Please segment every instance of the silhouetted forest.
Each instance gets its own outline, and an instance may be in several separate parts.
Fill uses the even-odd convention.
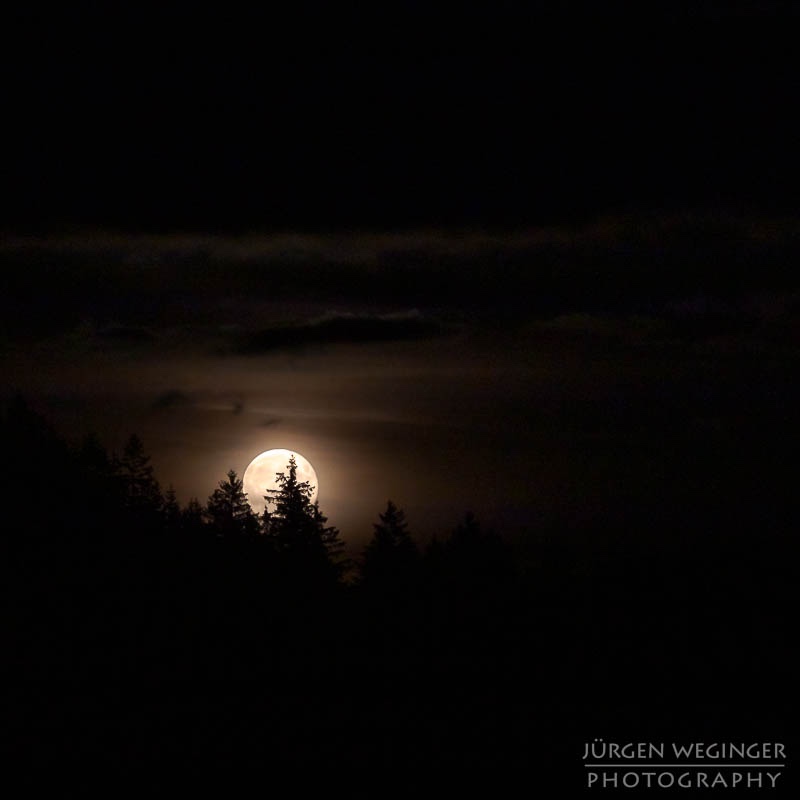
[[[697,501],[683,509],[633,509],[626,520],[585,522],[580,530],[530,530],[523,548],[469,513],[427,543],[417,541],[402,507],[392,500],[376,510],[371,540],[357,557],[345,557],[342,538],[289,463],[261,518],[253,515],[236,472],[228,471],[208,498],[179,505],[172,489],[160,487],[143,442],[133,434],[120,454],[111,454],[94,437],[68,444],[20,400],[7,410],[1,426],[6,465],[2,564],[5,598],[3,618],[10,757],[43,771],[64,764],[91,773],[108,767],[121,777],[166,769],[185,787],[220,768],[238,776],[257,773],[264,787],[284,767],[302,781],[306,769],[334,784],[385,796],[402,781],[440,780],[453,789],[485,780],[497,789],[524,774],[527,789],[569,790],[583,786],[579,743],[595,737],[786,740],[791,725],[786,696],[797,674],[794,610],[798,548],[789,513],[779,508],[752,509],[749,518],[733,503],[727,517]]]

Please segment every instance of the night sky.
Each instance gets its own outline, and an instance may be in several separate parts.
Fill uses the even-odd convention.
[[[199,10],[169,3],[156,14],[115,12],[12,12],[4,43],[5,148],[4,173],[6,219],[34,227],[66,222],[148,228],[222,230],[463,225],[529,226],[548,221],[584,221],[603,211],[697,205],[779,208],[794,201],[796,124],[790,109],[797,85],[792,4],[700,2],[684,10],[652,4],[639,14],[612,2],[599,11],[589,3],[496,3],[471,11],[447,12],[432,4],[396,3],[371,13],[342,6],[328,11],[308,5],[260,16],[236,8]]]
[[[251,457],[270,447],[297,449],[318,468],[321,506],[356,546],[389,496],[406,509],[414,532],[427,537],[469,510],[513,537],[535,525],[618,515],[653,502],[666,508],[707,480],[709,452],[738,452],[738,437],[747,440],[747,456],[713,484],[722,504],[728,477],[746,484],[754,438],[770,439],[787,420],[796,391],[797,284],[792,267],[798,248],[795,18],[780,4],[693,4],[692,11],[628,15],[613,3],[602,13],[581,5],[494,4],[492,12],[437,13],[413,2],[368,16],[343,10],[249,17],[226,11],[45,15],[21,11],[5,33],[3,182],[3,368],[6,393],[21,391],[68,437],[94,431],[113,450],[134,430],[142,436],[162,484],[203,502],[230,467],[241,474]]]
[[[204,782],[204,762],[248,761],[263,781],[269,752],[298,779],[322,765],[357,786],[367,767],[423,776],[433,763],[451,794],[455,775],[472,790],[473,765],[486,766],[494,794],[516,764],[534,794],[549,769],[553,797],[569,793],[585,777],[579,754],[592,737],[785,741],[798,729],[788,699],[796,671],[797,504],[795,471],[800,401],[798,6],[796,2],[498,2],[465,9],[418,2],[239,7],[176,3],[132,10],[78,4],[43,10],[16,3],[0,23],[0,413],[13,477],[6,507],[26,496],[0,560],[13,594],[8,637],[21,680],[5,682],[16,711],[16,752],[64,754],[138,769],[143,760]],[[319,476],[319,506],[357,560],[390,499],[402,510],[423,555],[410,573],[388,571],[384,583],[320,582],[260,548],[265,535],[240,542],[205,524],[206,537],[160,539],[135,516],[115,516],[116,495],[63,498],[58,467],[28,451],[12,421],[18,395],[70,444],[92,433],[115,455],[137,433],[163,490],[173,486],[180,505],[205,502],[231,469],[240,476],[261,451],[281,447],[309,458]]]

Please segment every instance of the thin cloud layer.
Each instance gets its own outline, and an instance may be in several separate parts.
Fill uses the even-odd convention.
[[[329,313],[322,317],[297,324],[276,326],[245,334],[235,349],[243,354],[254,354],[277,350],[328,344],[406,341],[432,338],[444,334],[444,328],[439,321],[416,310],[402,313],[384,314]]]
[[[246,300],[293,307],[311,302],[357,312],[366,307],[382,312],[407,308],[468,308],[473,314],[491,303],[493,313],[509,307],[521,313],[558,313],[602,308],[608,310],[724,290],[729,295],[761,289],[781,290],[794,285],[791,266],[800,254],[797,221],[789,219],[748,218],[722,213],[605,216],[588,224],[509,231],[411,230],[393,233],[201,235],[123,235],[97,231],[38,237],[7,236],[0,243],[0,258],[5,284],[0,302],[9,326],[73,324],[87,317],[105,325],[147,325],[153,320],[219,318],[227,303]]]

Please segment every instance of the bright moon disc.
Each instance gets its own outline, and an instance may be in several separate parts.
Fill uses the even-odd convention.
[[[307,481],[314,490],[309,500],[314,503],[318,494],[318,484],[316,472],[310,462],[303,456],[297,452],[284,449],[272,449],[262,453],[254,458],[246,468],[243,478],[243,489],[247,496],[249,504],[256,514],[261,514],[264,510],[266,504],[264,498],[268,490],[278,489],[280,485],[276,481],[276,473],[283,473],[288,477],[289,470],[288,466],[290,457],[294,455],[297,465],[297,480],[301,483]]]

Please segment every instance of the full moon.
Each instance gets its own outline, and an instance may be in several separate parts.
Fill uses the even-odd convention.
[[[316,500],[318,493],[318,484],[316,472],[310,462],[303,456],[295,451],[283,449],[271,449],[256,456],[248,465],[243,476],[243,489],[247,496],[249,504],[256,514],[260,514],[264,511],[266,504],[264,497],[268,490],[278,489],[279,485],[276,480],[276,473],[283,473],[288,476],[288,466],[290,457],[294,455],[297,466],[297,482],[308,482],[314,490],[310,498],[312,503]]]

